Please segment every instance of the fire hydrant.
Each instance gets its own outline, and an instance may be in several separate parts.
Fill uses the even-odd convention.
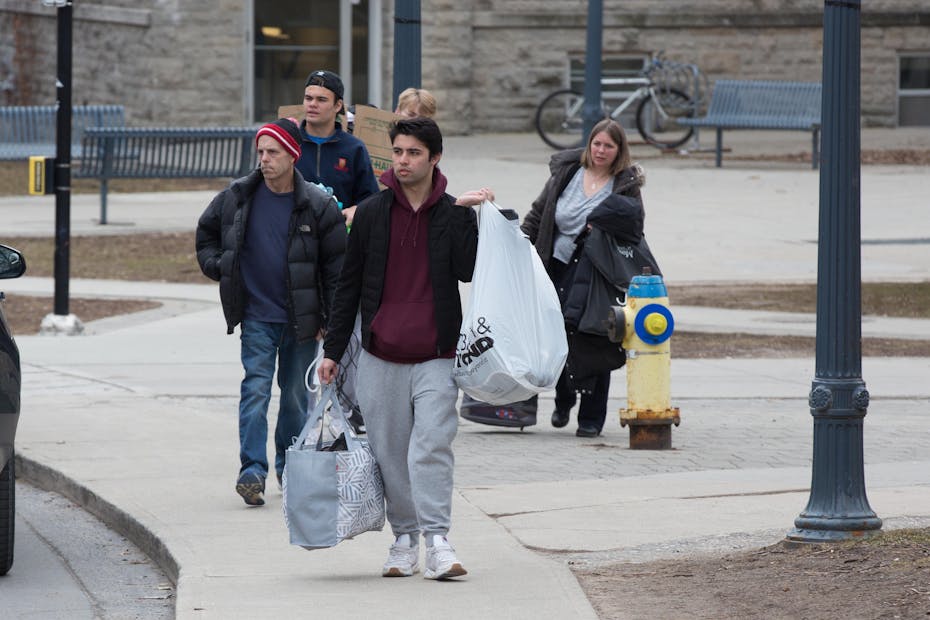
[[[671,449],[671,425],[680,425],[679,408],[670,406],[670,338],[674,329],[674,318],[668,306],[667,289],[660,275],[647,275],[633,276],[623,305],[611,307],[607,321],[610,340],[621,343],[627,354],[626,370],[627,376],[627,408],[620,410],[620,426],[630,426],[630,449]]]

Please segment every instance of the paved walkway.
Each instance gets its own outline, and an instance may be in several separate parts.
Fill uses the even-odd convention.
[[[633,451],[613,415],[600,439],[582,440],[548,425],[552,396],[541,399],[539,424],[522,432],[462,422],[458,439],[452,539],[471,574],[461,582],[440,584],[418,578],[385,580],[378,575],[391,535],[373,532],[329,550],[309,552],[288,545],[277,491],[271,488],[265,508],[247,509],[233,490],[237,468],[238,338],[226,336],[215,286],[73,280],[71,295],[134,296],[165,301],[161,309],[94,322],[81,337],[20,336],[24,373],[23,407],[17,444],[22,475],[70,495],[132,538],[177,577],[177,618],[276,618],[312,612],[322,617],[449,618],[596,618],[569,569],[569,562],[591,564],[757,547],[781,540],[809,499],[812,432],[807,396],[814,373],[813,359],[672,360],[672,403],[681,408],[682,424],[673,430],[673,451]],[[818,174],[801,164],[774,167],[738,161],[718,171],[701,159],[687,165],[643,156],[647,171],[647,234],[669,282],[812,281],[816,278]],[[873,398],[865,424],[866,477],[870,504],[889,528],[930,522],[930,418],[930,360],[921,358],[865,358],[862,373]],[[930,181],[925,168],[865,167],[862,174],[863,276],[875,280],[930,278],[930,237],[925,210]],[[546,178],[546,151],[532,135],[448,139],[443,166],[456,192],[483,184],[496,188],[500,204],[524,212]],[[211,195],[194,193],[111,195],[109,231],[190,230]],[[812,315],[724,312],[672,306],[682,328],[812,334]],[[0,199],[0,217],[6,234],[49,234],[54,212],[49,198]],[[865,318],[863,334],[930,336],[930,322]],[[73,197],[73,234],[95,233],[96,196]],[[2,283],[6,292],[53,292],[51,279],[27,278]],[[625,376],[620,370],[612,381],[610,412],[625,403]],[[807,137],[798,133],[796,151],[807,149]]]

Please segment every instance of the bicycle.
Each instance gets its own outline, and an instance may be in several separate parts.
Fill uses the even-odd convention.
[[[692,97],[680,90],[659,82],[653,76],[675,64],[663,61],[660,54],[655,54],[641,76],[625,78],[602,78],[601,86],[635,86],[636,90],[611,110],[601,101],[602,117],[617,118],[635,103],[639,102],[635,115],[637,128],[644,141],[661,149],[673,149],[682,145],[692,137],[694,128],[677,124],[676,118],[695,116],[696,104]],[[561,89],[550,94],[541,102],[536,111],[535,124],[538,133],[545,143],[556,149],[565,149],[581,146],[581,136],[584,123],[582,112],[584,101],[583,95],[571,89]],[[684,65],[676,65],[676,71]]]

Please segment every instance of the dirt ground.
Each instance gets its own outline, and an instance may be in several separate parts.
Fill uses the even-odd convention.
[[[602,620],[639,619],[864,619],[925,618],[930,616],[930,530],[898,530],[885,533],[864,542],[804,545],[782,542],[756,550],[720,556],[703,556],[636,564],[625,563],[576,570],[575,574]]]
[[[721,619],[930,618],[930,530],[899,530],[853,544],[797,545],[781,543],[753,551],[710,556],[697,556],[635,564],[623,563],[571,567],[601,620],[638,619]],[[208,282],[197,269],[192,233],[115,235],[111,237],[73,237],[70,252],[72,277],[114,278],[145,281]],[[742,334],[723,339],[710,334],[676,332],[672,344],[675,357],[785,357],[814,356],[814,338],[761,336]],[[726,296],[709,287],[669,287],[673,304],[704,305],[726,299],[726,307],[813,312],[817,297],[812,285],[728,286]],[[863,288],[863,313],[893,306],[905,316],[930,318],[930,282],[901,284],[866,284]],[[42,317],[53,310],[52,298],[9,294],[3,306],[16,334],[36,333]],[[85,321],[157,307],[157,302],[143,300],[71,298],[69,310]],[[52,276],[54,243],[52,239],[6,238],[2,241],[26,253],[28,276]],[[864,340],[863,355],[930,356],[930,341]]]

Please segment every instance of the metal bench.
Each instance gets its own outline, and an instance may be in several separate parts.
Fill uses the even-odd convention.
[[[46,106],[0,106],[0,160],[19,160],[34,156],[54,157],[56,153],[57,105]],[[81,155],[81,145],[83,134],[88,127],[120,127],[125,126],[124,106],[117,105],[72,106],[71,156],[78,159]]]
[[[107,202],[108,180],[115,178],[202,178],[225,177],[235,178],[246,175],[252,168],[255,160],[254,140],[257,129],[248,127],[216,128],[125,128],[88,128],[84,133],[82,146],[83,156],[73,167],[73,177],[99,179],[101,191],[101,224],[107,224]]]
[[[703,117],[677,119],[680,124],[697,127],[716,127],[716,167],[722,167],[722,134],[724,129],[759,129],[812,131],[812,168],[817,169],[819,162],[819,137],[821,125],[821,83],[771,81],[719,80],[715,83],[707,115]]]

